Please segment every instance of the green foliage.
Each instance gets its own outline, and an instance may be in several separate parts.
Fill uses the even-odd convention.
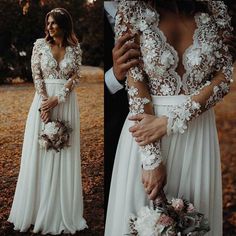
[[[1,0],[0,3],[0,83],[2,83],[8,78],[20,76],[22,78],[26,80],[32,80],[30,65],[30,61],[33,44],[37,38],[41,38],[44,37],[44,19],[47,12],[56,7],[64,7],[71,13],[74,23],[75,31],[80,41],[83,52],[83,64],[98,66],[102,65],[103,61],[103,12],[102,14],[103,1],[98,0],[92,5],[88,5],[86,0],[45,0],[43,5],[40,0],[31,0],[27,14],[23,15],[22,7],[14,0]]]

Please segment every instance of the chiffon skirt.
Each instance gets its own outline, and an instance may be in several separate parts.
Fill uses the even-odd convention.
[[[86,223],[83,217],[83,203],[81,177],[80,142],[80,134],[79,113],[76,95],[73,90],[64,103],[57,106],[51,111],[51,120],[59,119],[64,121],[68,121],[73,130],[70,136],[70,147],[63,148],[59,153],[52,150],[46,151],[40,148],[38,140],[39,135],[44,125],[40,118],[39,108],[41,103],[41,98],[36,92],[28,116],[25,130],[20,170],[13,202],[9,218],[8,220],[14,224],[14,229],[22,232],[27,231],[32,223],[34,233],[40,232],[43,234],[49,233],[53,234],[68,233],[74,233],[87,227]],[[45,82],[47,92],[49,96],[55,95],[65,84],[66,80],[56,79],[46,79]]]
[[[189,123],[188,128],[184,134],[176,134],[168,136],[164,136],[161,140],[161,148],[163,159],[167,168],[167,183],[164,190],[168,199],[182,197],[192,202],[199,211],[205,214],[210,223],[211,231],[206,235],[211,236],[222,236],[222,197],[221,174],[220,156],[218,140],[213,109],[210,109]],[[128,218],[132,213],[136,214],[138,210],[142,207],[150,204],[145,193],[141,180],[141,160],[138,146],[128,130],[134,123],[126,119],[120,138],[116,154],[112,178],[106,222],[105,232],[105,236],[121,236],[129,234]],[[177,105],[185,102],[186,96],[181,95],[179,96],[153,96],[153,102],[155,110],[155,114],[159,116],[166,114],[168,105]]]

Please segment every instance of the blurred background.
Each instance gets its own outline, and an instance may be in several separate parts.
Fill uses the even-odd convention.
[[[0,84],[4,83],[8,83],[15,79],[17,80],[32,81],[30,65],[30,60],[33,44],[36,39],[44,37],[44,19],[47,12],[56,7],[62,7],[67,9],[71,13],[74,23],[75,31],[80,41],[83,52],[83,64],[93,66],[103,66],[103,0],[18,0],[1,0],[0,3]]]

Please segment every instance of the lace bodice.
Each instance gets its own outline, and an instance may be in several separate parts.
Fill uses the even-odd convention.
[[[151,101],[151,95],[161,95],[161,96],[185,94],[188,98],[185,103],[178,106],[169,107],[167,133],[169,134],[178,132],[183,133],[187,127],[189,121],[214,105],[228,93],[229,89],[229,83],[232,82],[232,58],[228,50],[228,46],[223,43],[223,35],[231,33],[230,19],[225,4],[221,1],[208,0],[209,13],[196,13],[194,17],[197,26],[194,33],[192,45],[187,48],[182,56],[185,72],[182,77],[178,74],[176,70],[179,63],[179,57],[177,52],[167,41],[165,36],[159,27],[159,16],[158,12],[146,3],[142,1],[122,1],[120,2],[115,24],[116,40],[127,32],[136,33],[135,41],[139,42],[141,51],[140,65],[130,69],[127,78],[127,83],[129,98],[130,110],[132,114],[144,113],[150,111]],[[160,143],[157,142],[141,148],[143,159],[143,164],[146,169],[151,169],[156,167],[161,160]]]
[[[68,80],[67,84],[65,85],[63,90],[58,93],[58,102],[64,102],[66,97],[72,89],[74,84],[75,79],[71,82],[72,76],[76,74],[79,78],[80,75],[81,57],[82,54],[79,43],[77,46],[67,46],[65,50],[65,54],[63,59],[58,63],[54,58],[49,45],[44,39],[37,39],[34,45],[31,61],[32,73],[37,93],[43,97],[47,97],[46,88],[45,90],[44,80],[49,79],[64,79]]]
[[[191,94],[199,89],[199,86],[204,85],[206,81],[210,80],[214,71],[222,69],[222,65],[218,63],[224,55],[224,52],[228,49],[224,47],[222,40],[222,34],[220,30],[223,26],[229,28],[227,15],[225,13],[226,10],[224,5],[217,6],[225,17],[226,18],[216,21],[214,16],[204,13],[198,13],[195,15],[195,19],[197,27],[194,34],[192,45],[187,49],[183,55],[183,63],[186,72],[184,74],[181,78],[176,71],[179,62],[179,58],[176,51],[167,41],[165,36],[158,26],[159,24],[159,14],[153,9],[145,3],[141,1],[123,1],[120,5],[119,12],[117,16],[116,32],[118,37],[127,31],[127,26],[131,32],[139,34],[140,36],[140,42],[143,64],[144,62],[143,69],[148,77],[150,92],[153,95],[180,95],[181,89],[187,94]],[[231,68],[224,68],[226,74],[230,77],[231,73]],[[137,77],[137,68],[132,69]],[[139,80],[140,78],[135,78]]]

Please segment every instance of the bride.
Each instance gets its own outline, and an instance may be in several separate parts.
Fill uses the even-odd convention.
[[[9,218],[8,220],[14,224],[14,229],[23,232],[27,231],[33,224],[33,233],[41,232],[43,234],[52,233],[50,234],[74,233],[87,227],[86,222],[83,217],[83,204],[81,178],[80,139],[80,134],[79,113],[76,94],[73,90],[75,84],[75,80],[80,76],[81,54],[80,46],[73,30],[73,23],[70,15],[64,8],[55,8],[47,14],[45,19],[46,25],[45,31],[47,37],[36,40],[33,50],[31,63],[33,76],[36,92],[27,119],[24,138],[20,170],[14,198]],[[39,136],[43,129],[52,121],[58,120],[68,123],[72,129],[69,140],[69,146],[61,148],[60,151],[51,149],[47,150],[39,145]]]
[[[229,85],[232,80],[232,58],[228,50],[228,46],[223,43],[223,35],[230,34],[232,29],[226,7],[223,1],[204,1],[200,0],[182,1],[166,1],[162,0],[154,1],[145,0],[141,1],[121,1],[117,13],[115,30],[117,39],[128,32],[135,37],[134,42],[140,44],[141,56],[140,66],[131,68],[127,76],[127,82],[130,110],[129,116],[145,113],[158,116],[160,126],[160,139],[150,144],[139,146],[138,143],[143,143],[142,139],[132,137],[129,129],[134,126],[133,122],[127,118],[122,131],[117,149],[111,185],[105,231],[106,236],[120,236],[130,234],[128,220],[131,214],[136,214],[141,207],[149,204],[149,200],[155,200],[164,186],[164,191],[167,197],[184,198],[193,203],[195,207],[209,219],[211,230],[208,235],[213,236],[222,236],[222,196],[220,155],[213,106],[229,92]]]

